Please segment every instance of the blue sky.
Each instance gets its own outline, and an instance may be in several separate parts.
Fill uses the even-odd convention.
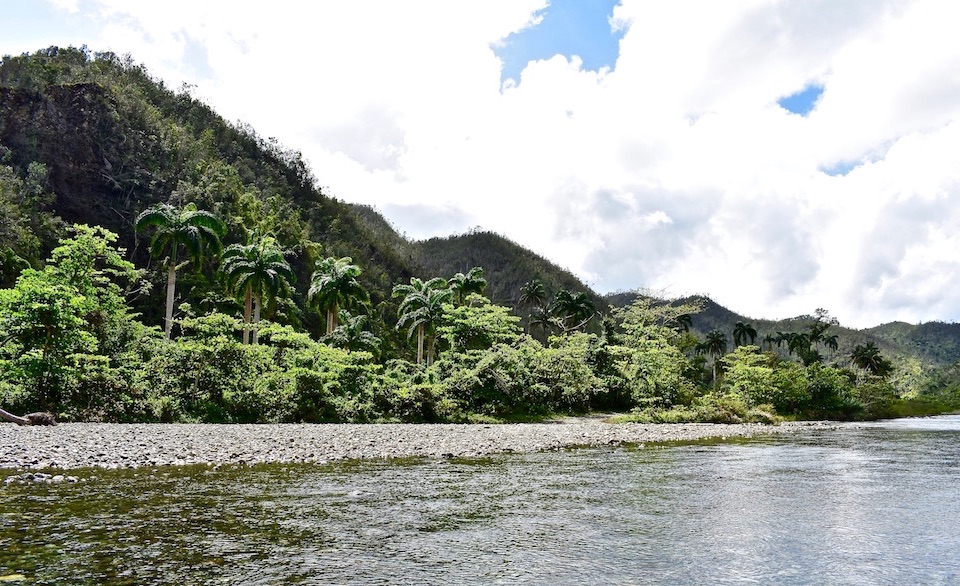
[[[802,90],[784,97],[778,100],[778,104],[787,111],[802,116],[807,116],[814,108],[818,100],[824,91],[824,86],[817,84],[810,84]]]
[[[55,45],[82,45],[132,56],[171,88],[187,87],[230,121],[240,121],[302,153],[327,193],[345,200],[377,206],[408,237],[423,238],[480,228],[496,231],[577,273],[600,292],[643,288],[673,295],[704,293],[750,317],[781,318],[826,308],[845,325],[864,327],[894,320],[960,319],[960,144],[960,44],[955,41],[960,4],[931,0],[688,0],[681,1],[411,0],[242,1],[0,0],[0,54],[16,54]]]
[[[613,29],[610,23],[617,0],[554,0],[551,4],[536,13],[539,22],[535,25],[513,33],[494,46],[495,53],[503,61],[502,82],[511,79],[519,83],[521,71],[532,61],[548,59],[558,54],[571,59],[575,56],[581,59],[583,69],[596,71],[604,67],[614,69],[619,51],[618,44],[623,35],[623,31]]]

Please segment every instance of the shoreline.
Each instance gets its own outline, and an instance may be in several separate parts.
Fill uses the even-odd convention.
[[[73,470],[85,468],[114,469],[192,465],[237,465],[271,463],[324,463],[341,460],[371,459],[479,457],[505,453],[538,452],[578,447],[629,445],[749,437],[760,435],[792,433],[813,427],[833,428],[836,422],[789,422],[778,425],[693,423],[689,424],[610,424],[597,421],[576,420],[571,422],[499,424],[127,424],[65,423],[52,427],[21,427],[14,424],[0,424],[0,470]]]

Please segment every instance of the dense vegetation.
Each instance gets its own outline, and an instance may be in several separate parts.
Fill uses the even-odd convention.
[[[635,295],[613,308],[568,273],[499,236],[482,232],[416,243],[399,236],[374,210],[344,204],[322,193],[299,154],[257,136],[249,127],[228,124],[185,91],[169,91],[128,59],[76,49],[53,48],[0,61],[0,406],[12,411],[52,410],[62,419],[137,421],[451,421],[503,419],[595,410],[631,412],[631,419],[649,421],[768,421],[778,417],[871,417],[942,410],[960,405],[953,362],[889,351],[890,342],[869,335],[852,341],[825,310],[770,331],[740,318],[711,324],[712,305],[705,299],[666,300]]]

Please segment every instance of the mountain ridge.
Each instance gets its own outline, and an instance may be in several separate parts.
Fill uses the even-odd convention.
[[[32,163],[42,163],[47,171],[45,187],[53,196],[52,203],[38,209],[65,222],[101,225],[119,234],[121,244],[140,268],[151,263],[142,239],[132,227],[138,213],[156,203],[192,201],[228,218],[232,242],[242,240],[245,221],[274,215],[276,235],[296,253],[292,260],[298,278],[295,302],[303,307],[313,261],[322,256],[348,256],[363,267],[362,281],[385,317],[394,309],[391,288],[414,277],[450,276],[477,266],[484,268],[492,301],[519,309],[519,287],[534,278],[543,281],[550,295],[562,289],[585,292],[599,310],[630,303],[640,292],[598,293],[567,270],[498,233],[477,231],[416,241],[406,239],[385,216],[371,206],[346,203],[324,193],[300,153],[259,137],[249,125],[228,123],[209,106],[185,93],[172,91],[130,59],[83,49],[51,47],[26,56],[4,57],[0,63],[0,165],[9,165],[22,178]],[[859,330],[839,326],[842,353],[859,343],[874,342],[885,352],[945,365],[960,360],[960,324],[891,322]],[[804,327],[810,315],[778,320],[752,319],[706,299],[704,311],[693,318],[693,328],[702,334],[717,328],[729,334],[736,321],[752,322],[760,335]],[[160,286],[137,308],[153,321],[158,321]],[[28,261],[35,265],[57,242],[48,236]],[[201,302],[208,293],[199,286],[185,293],[186,299]],[[307,312],[299,319],[315,331],[319,318]],[[18,243],[0,233],[0,250]],[[247,219],[236,217],[246,206],[254,210]]]

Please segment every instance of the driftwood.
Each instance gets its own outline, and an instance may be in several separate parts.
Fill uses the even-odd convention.
[[[57,424],[55,418],[52,414],[43,412],[30,413],[22,417],[15,415],[0,408],[0,418],[13,422],[19,425],[37,425],[48,426]]]

